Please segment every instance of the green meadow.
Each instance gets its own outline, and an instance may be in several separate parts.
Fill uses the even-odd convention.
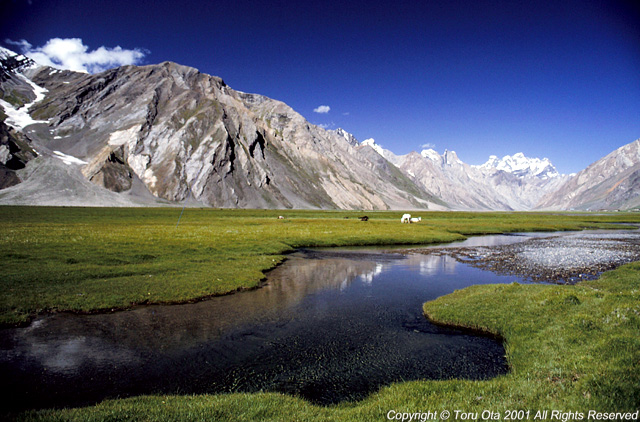
[[[286,254],[303,247],[365,245],[423,244],[461,240],[470,235],[510,232],[570,230],[612,227],[610,223],[640,222],[639,213],[588,214],[423,212],[414,214],[423,218],[419,224],[400,224],[401,212],[291,211],[186,209],[178,224],[180,208],[94,208],[0,207],[0,253],[1,279],[0,322],[4,325],[24,324],[38,314],[63,311],[80,312],[107,312],[140,304],[186,302],[259,286],[267,271],[285,260]],[[39,420],[267,420],[280,421],[301,420],[386,420],[388,412],[464,411],[469,412],[521,410],[601,411],[633,411],[640,408],[640,264],[631,264],[604,275],[598,280],[571,286],[539,285],[490,285],[467,288],[425,304],[424,313],[436,322],[467,327],[499,335],[504,341],[511,372],[489,381],[419,381],[394,384],[360,402],[320,408],[297,398],[274,393],[185,396],[147,396],[107,401],[88,408],[30,412],[16,417]],[[358,216],[368,215],[368,222],[359,221]]]

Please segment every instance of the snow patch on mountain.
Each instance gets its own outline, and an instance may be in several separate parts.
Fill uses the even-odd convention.
[[[29,85],[33,90],[36,96],[35,100],[30,103],[28,103],[19,108],[15,108],[9,103],[3,100],[0,100],[0,105],[3,109],[7,117],[5,123],[15,129],[20,130],[24,129],[28,125],[39,123],[47,123],[47,121],[34,120],[29,114],[29,109],[35,104],[43,99],[44,99],[47,90],[37,85],[23,75],[18,73],[17,76]]]
[[[384,156],[384,151],[385,151],[381,146],[376,144],[374,139],[373,138],[369,138],[361,142],[362,147],[363,146],[368,146],[372,148],[382,156]]]
[[[350,133],[341,128],[328,132],[333,132],[342,137],[351,145],[353,146],[357,146],[359,144],[356,138]]]
[[[30,108],[35,104],[44,99],[48,90],[36,84],[20,72],[26,69],[39,66],[28,59],[26,56],[20,55],[6,48],[0,47],[0,69],[4,75],[8,74],[13,75],[29,87],[35,96],[35,100],[25,104],[21,107],[17,108],[8,102],[0,99],[0,106],[4,109],[4,113],[7,117],[5,123],[17,130],[21,130],[26,126],[37,123],[48,123],[45,121],[34,120],[29,114]],[[23,59],[29,62],[26,67],[19,64]]]
[[[0,59],[4,59],[13,57],[19,60],[23,59],[27,59],[27,56],[15,52],[7,48],[3,47],[0,46]]]
[[[528,158],[522,152],[512,155],[514,156],[507,155],[500,159],[496,155],[491,155],[488,160],[484,164],[472,167],[482,170],[490,170],[494,169],[504,171],[522,177],[533,176],[541,178],[552,178],[559,177],[560,175],[548,158]]]
[[[460,160],[455,151],[445,150],[443,154],[441,155],[436,151],[432,149],[425,149],[421,151],[420,155],[424,158],[429,160],[438,166],[445,166],[443,165],[452,166],[454,165],[459,166],[463,166],[466,164]]]
[[[83,165],[87,164],[87,162],[70,155],[62,153],[63,152],[57,151],[53,151],[55,157],[58,158],[68,165],[76,164],[77,165]]]
[[[420,154],[425,158],[429,159],[435,163],[439,163],[443,160],[439,153],[432,149],[424,149],[426,150],[422,150]]]
[[[405,156],[399,156],[377,144],[373,138],[369,138],[365,140],[359,145],[364,146],[368,146],[374,149],[377,153],[390,162],[396,166],[400,166]]]

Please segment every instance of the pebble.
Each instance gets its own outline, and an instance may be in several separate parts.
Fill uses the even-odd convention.
[[[602,272],[614,269],[624,264],[640,260],[640,233],[629,232],[617,233],[582,233],[578,232],[543,238],[533,238],[520,243],[488,247],[445,248],[434,250],[423,250],[422,253],[448,254],[460,261],[475,267],[487,269],[500,274],[517,276],[530,281],[539,281],[568,284],[573,284],[581,280],[597,278]]]

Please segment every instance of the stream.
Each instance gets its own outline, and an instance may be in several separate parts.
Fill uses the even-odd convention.
[[[504,348],[497,340],[433,325],[421,313],[424,302],[474,284],[524,282],[519,277],[500,275],[464,264],[447,255],[403,254],[372,249],[352,248],[348,249],[302,250],[290,255],[285,263],[268,273],[262,288],[183,305],[143,306],[125,311],[93,315],[59,313],[40,317],[26,327],[0,329],[0,371],[3,375],[2,392],[6,410],[89,405],[107,399],[146,394],[189,394],[266,391],[287,393],[324,405],[361,399],[391,383],[411,380],[460,378],[477,380],[495,377],[508,371]],[[453,247],[506,245],[541,236],[530,234],[474,237]]]

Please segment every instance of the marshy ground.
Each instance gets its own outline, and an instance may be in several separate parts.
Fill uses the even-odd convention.
[[[612,223],[640,223],[640,213],[577,214],[424,212],[421,224],[403,225],[399,223],[400,212],[367,212],[369,222],[358,221],[361,212],[289,211],[187,209],[178,228],[179,209],[0,207],[0,324],[24,324],[37,315],[64,311],[94,313],[128,308],[141,304],[185,302],[260,286],[265,273],[286,259],[286,254],[300,248],[324,246],[425,244],[454,241],[481,234],[613,228]],[[5,419],[102,421],[106,420],[343,421],[384,420],[389,411],[416,412],[460,409],[466,412],[561,409],[565,411],[635,411],[640,405],[640,265],[637,261],[604,273],[597,279],[566,285],[516,283],[468,287],[424,304],[424,314],[436,322],[489,332],[503,338],[510,373],[485,381],[459,380],[398,382],[360,401],[320,407],[302,399],[278,393],[191,395],[151,395],[104,401],[94,406],[3,415]],[[553,249],[534,241],[533,253],[523,245],[504,248],[503,256],[515,255],[503,265],[528,266],[519,273],[533,272]],[[588,255],[617,254],[634,248],[610,237],[607,247]],[[587,259],[580,239],[563,245]],[[482,256],[460,256],[482,265]],[[587,266],[599,270],[594,262]]]

